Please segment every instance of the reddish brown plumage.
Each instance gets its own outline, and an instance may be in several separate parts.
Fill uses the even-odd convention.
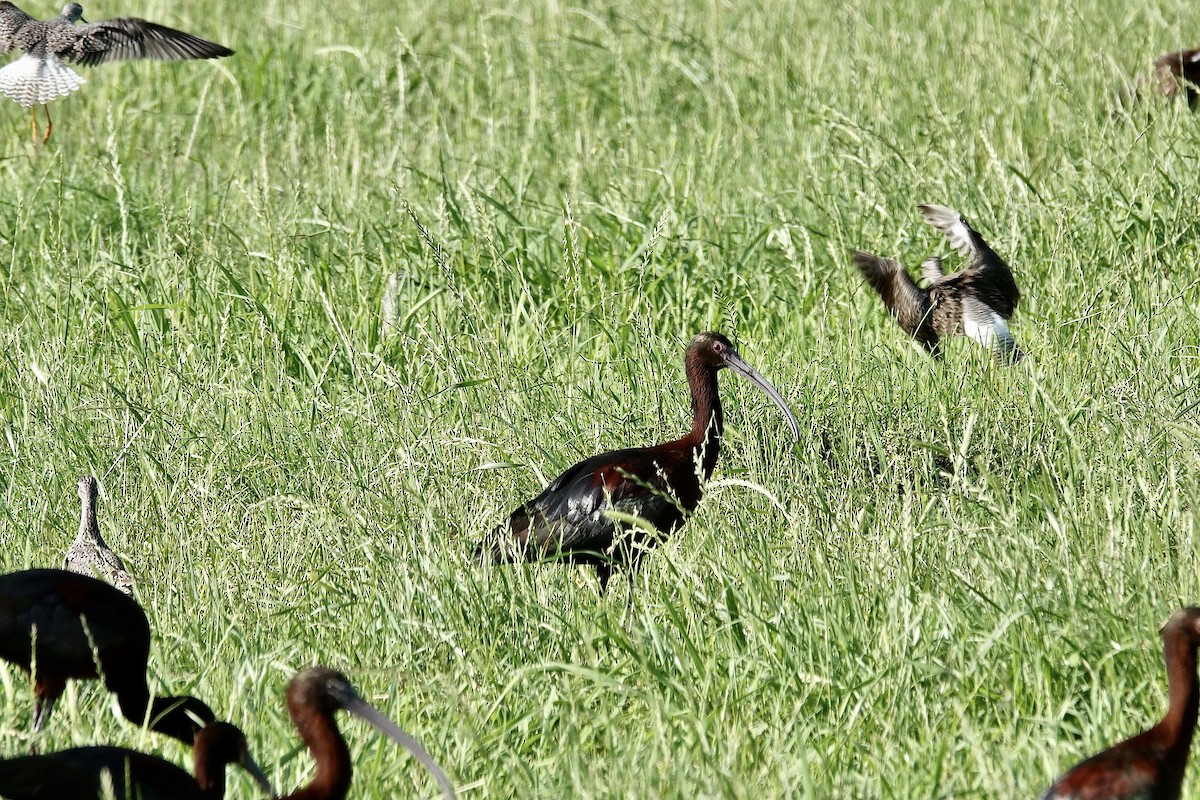
[[[203,702],[188,696],[151,698],[145,675],[150,645],[150,624],[137,602],[101,580],[57,569],[36,569],[0,575],[0,658],[34,673],[35,708],[34,731],[40,730],[69,679],[103,679],[107,689],[115,694],[123,715],[138,726],[148,721],[150,728],[191,745],[196,732],[215,717]],[[36,637],[36,659],[33,643]]]
[[[723,430],[723,415],[718,390],[717,371],[728,367],[750,380],[782,409],[796,439],[800,438],[797,423],[777,390],[743,360],[726,337],[712,332],[696,335],[685,353],[685,370],[692,396],[693,422],[689,432],[677,440],[649,447],[604,452],[575,464],[549,484],[537,497],[521,505],[476,550],[477,560],[510,563],[555,558],[594,567],[604,591],[614,566],[635,567],[646,547],[679,528],[701,500],[704,485],[715,468]],[[637,527],[631,533],[609,515],[611,511],[644,520],[653,531]]]
[[[277,800],[344,800],[350,789],[353,768],[349,750],[336,724],[334,712],[342,710],[364,719],[390,738],[407,748],[436,778],[446,799],[454,800],[454,791],[444,772],[420,744],[381,713],[359,697],[345,676],[333,670],[315,667],[298,672],[289,684],[287,691],[288,710],[295,726],[317,765],[316,775],[308,785]]]
[[[1179,796],[1196,723],[1200,694],[1197,687],[1196,651],[1200,641],[1200,608],[1191,607],[1176,612],[1162,630],[1169,689],[1169,706],[1165,717],[1152,728],[1082,762],[1059,778],[1043,796],[1042,800],[1176,800]]]

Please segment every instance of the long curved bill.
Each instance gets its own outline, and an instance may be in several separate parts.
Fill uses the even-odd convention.
[[[254,780],[255,782],[269,797],[274,798],[276,795],[268,779],[261,769],[253,759],[248,750],[244,750],[239,758],[238,763]]]
[[[782,412],[790,427],[795,441],[800,441],[800,430],[797,422],[782,396],[775,387],[735,352],[727,351],[726,356],[726,366],[754,384],[776,404]]]
[[[380,712],[361,698],[356,696],[342,699],[344,710],[368,722],[381,732],[407,749],[436,779],[446,800],[455,800],[455,794],[452,784],[441,767],[423,747],[420,743]]]

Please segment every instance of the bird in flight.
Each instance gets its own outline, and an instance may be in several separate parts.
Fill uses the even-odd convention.
[[[49,142],[52,126],[48,105],[50,101],[79,89],[85,80],[67,64],[94,66],[110,61],[138,59],[174,60],[207,59],[229,56],[234,52],[223,46],[181,31],[136,18],[118,18],[91,23],[84,22],[82,5],[73,2],[65,5],[59,17],[44,21],[36,20],[9,1],[0,2],[0,54],[19,48],[24,55],[0,70],[0,92],[23,106],[32,108],[32,129],[34,141],[39,139],[36,108],[40,104],[46,108],[46,127],[40,141]]]

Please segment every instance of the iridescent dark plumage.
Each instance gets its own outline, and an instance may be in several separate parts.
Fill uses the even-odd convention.
[[[267,794],[271,794],[270,783],[250,755],[245,736],[237,727],[225,722],[212,722],[196,734],[193,754],[195,777],[174,764],[154,756],[120,747],[104,746],[80,747],[48,754],[0,760],[0,796],[8,800],[174,800],[220,800],[225,794],[225,768],[233,763],[242,766]],[[112,793],[105,791],[106,780],[111,783]]]
[[[679,528],[701,500],[704,484],[715,469],[723,428],[723,414],[718,393],[717,372],[727,367],[753,382],[781,408],[797,441],[799,427],[779,392],[741,358],[727,338],[712,332],[697,335],[685,354],[685,369],[691,390],[694,417],[691,432],[676,440],[655,446],[602,453],[575,464],[549,484],[537,497],[521,505],[476,550],[477,560],[510,563],[556,558],[594,567],[604,591],[614,565],[635,567],[645,549]],[[632,532],[610,516],[610,511],[644,520],[653,531],[635,525]]]
[[[406,732],[359,696],[345,676],[333,670],[316,667],[298,672],[289,684],[287,691],[287,705],[294,724],[317,764],[317,772],[312,782],[303,788],[277,800],[343,800],[348,794],[352,778],[352,762],[348,748],[338,728],[334,715],[336,711],[343,710],[364,720],[407,749],[434,775],[446,800],[454,800],[455,794],[452,785],[442,769],[423,747]]]
[[[36,569],[0,575],[0,658],[29,671],[36,665],[33,676],[35,695],[34,732],[41,730],[69,679],[96,679],[102,676],[106,688],[116,696],[123,715],[139,726],[147,722],[150,729],[191,745],[197,730],[214,720],[213,712],[202,702],[190,696],[150,698],[146,677],[151,631],[145,614],[136,601],[99,579],[55,569]]]
[[[1196,651],[1200,641],[1200,608],[1190,607],[1176,612],[1163,628],[1162,633],[1169,691],[1168,711],[1162,720],[1152,728],[1082,762],[1060,777],[1042,796],[1042,800],[1178,800],[1196,724],[1200,695],[1198,688]]]
[[[951,244],[969,262],[961,271],[946,275],[940,258],[930,258],[921,264],[923,277],[931,282],[927,289],[920,288],[898,262],[855,250],[854,262],[867,281],[879,294],[901,327],[935,358],[941,358],[940,339],[952,335],[964,335],[990,348],[1002,363],[1014,363],[1023,357],[1008,329],[1007,322],[1015,311],[1020,295],[1009,267],[955,210],[942,206],[923,204],[920,208],[927,222],[945,234]]]

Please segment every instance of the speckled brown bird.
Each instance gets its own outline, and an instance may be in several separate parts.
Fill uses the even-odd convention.
[[[1018,349],[1007,325],[1021,297],[1009,267],[957,211],[940,205],[920,205],[920,210],[928,223],[943,233],[967,262],[960,271],[946,275],[939,257],[928,258],[921,265],[922,276],[930,282],[928,288],[920,288],[900,263],[859,250],[854,253],[854,264],[880,296],[903,330],[915,339],[936,359],[942,356],[940,340],[948,336],[963,335],[989,348],[1000,362],[1010,364],[1020,360],[1024,354]]]
[[[98,485],[95,477],[89,475],[78,479],[78,490],[81,503],[81,516],[78,534],[68,549],[62,567],[68,571],[100,578],[108,581],[125,594],[132,594],[133,581],[122,560],[106,543],[101,535],[97,520],[97,505]]]
[[[80,88],[85,80],[65,64],[94,66],[111,61],[134,59],[176,60],[217,58],[232,55],[233,50],[184,32],[136,18],[119,18],[90,23],[82,20],[82,5],[73,2],[65,5],[59,17],[44,21],[35,19],[9,1],[0,3],[0,54],[16,49],[25,51],[20,58],[0,70],[0,92],[24,106],[32,108],[33,139],[38,140],[36,105],[45,106],[47,123],[42,143],[49,141],[52,126],[47,103]]]
[[[1169,701],[1167,713],[1158,724],[1146,731],[1085,760],[1060,777],[1042,796],[1042,800],[1175,800],[1179,798],[1200,704],[1197,674],[1197,648],[1200,644],[1200,608],[1190,607],[1176,612],[1161,630],[1167,672]]]

